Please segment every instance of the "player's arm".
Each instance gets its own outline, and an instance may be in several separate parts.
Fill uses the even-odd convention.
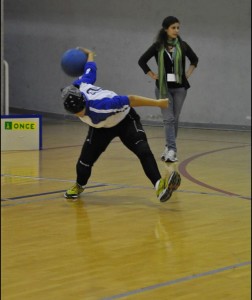
[[[93,84],[96,82],[96,78],[97,68],[96,64],[94,61],[94,56],[95,56],[94,52],[86,48],[78,47],[76,48],[84,52],[87,56],[87,61],[84,68],[84,74],[74,81],[73,84],[74,85],[78,87],[83,83]]]
[[[141,96],[135,95],[128,95],[129,100],[130,104],[131,107],[146,106],[151,106],[163,108],[167,108],[169,104],[169,100],[168,98],[164,99],[158,99],[158,100]]]

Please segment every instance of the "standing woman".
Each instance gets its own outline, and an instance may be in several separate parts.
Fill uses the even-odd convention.
[[[198,63],[198,57],[187,43],[181,39],[179,35],[180,23],[176,17],[172,16],[168,16],[163,20],[162,27],[157,36],[156,40],[139,59],[138,63],[144,72],[146,74],[156,81],[156,88],[155,92],[157,98],[169,98],[170,103],[168,108],[161,109],[163,117],[163,121],[164,125],[166,142],[165,149],[161,157],[165,162],[173,162],[177,161],[177,150],[176,139],[178,131],[178,123],[183,104],[187,94],[187,90],[190,86],[187,79],[191,76]],[[154,56],[158,66],[158,74],[153,72],[148,65],[148,61]],[[190,66],[186,71],[186,57],[190,60]]]

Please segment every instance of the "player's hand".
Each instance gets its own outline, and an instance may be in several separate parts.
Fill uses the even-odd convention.
[[[91,54],[95,54],[94,53],[93,51],[86,48],[80,47],[76,47],[76,49],[80,50],[87,54],[87,55]]]
[[[167,98],[163,99],[159,99],[157,100],[159,104],[158,106],[161,108],[167,108],[169,105],[169,99]]]
[[[86,48],[80,47],[76,47],[76,49],[83,51],[87,56],[87,62],[93,62],[94,60],[95,53],[93,51]]]

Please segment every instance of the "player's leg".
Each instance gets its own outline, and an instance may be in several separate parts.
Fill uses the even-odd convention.
[[[132,108],[130,113],[120,125],[122,129],[120,133],[120,138],[126,147],[136,154],[140,161],[144,171],[146,175],[152,183],[156,190],[157,196],[159,200],[163,202],[168,200],[171,196],[173,191],[177,189],[180,184],[180,176],[178,172],[174,172],[170,175],[168,179],[162,179],[156,161],[148,143],[147,138],[141,123],[140,118]]]
[[[81,151],[81,153],[76,165],[76,171],[77,175],[76,182],[71,188],[67,190],[64,196],[69,199],[73,199],[78,198],[79,194],[83,192],[88,181],[91,175],[93,165],[99,157],[106,149],[109,144],[114,137],[113,131],[104,128],[98,129],[90,127],[89,131]]]
[[[161,177],[156,161],[151,150],[149,146],[145,132],[140,122],[140,118],[132,108],[130,112],[127,116],[120,124],[121,130],[119,136],[124,145],[136,155],[139,159],[146,175],[154,186]]]

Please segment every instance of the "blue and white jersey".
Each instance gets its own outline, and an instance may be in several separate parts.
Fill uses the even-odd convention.
[[[121,122],[126,116],[130,110],[130,105],[129,100],[127,96],[118,96],[115,92],[103,89],[97,86],[92,85],[96,82],[96,75],[97,67],[95,62],[87,62],[85,66],[84,73],[81,77],[73,82],[74,85],[79,87],[80,91],[82,92],[86,99],[85,103],[86,107],[85,116],[80,118],[80,120],[95,128],[100,128],[104,127],[109,128],[114,126]]]

